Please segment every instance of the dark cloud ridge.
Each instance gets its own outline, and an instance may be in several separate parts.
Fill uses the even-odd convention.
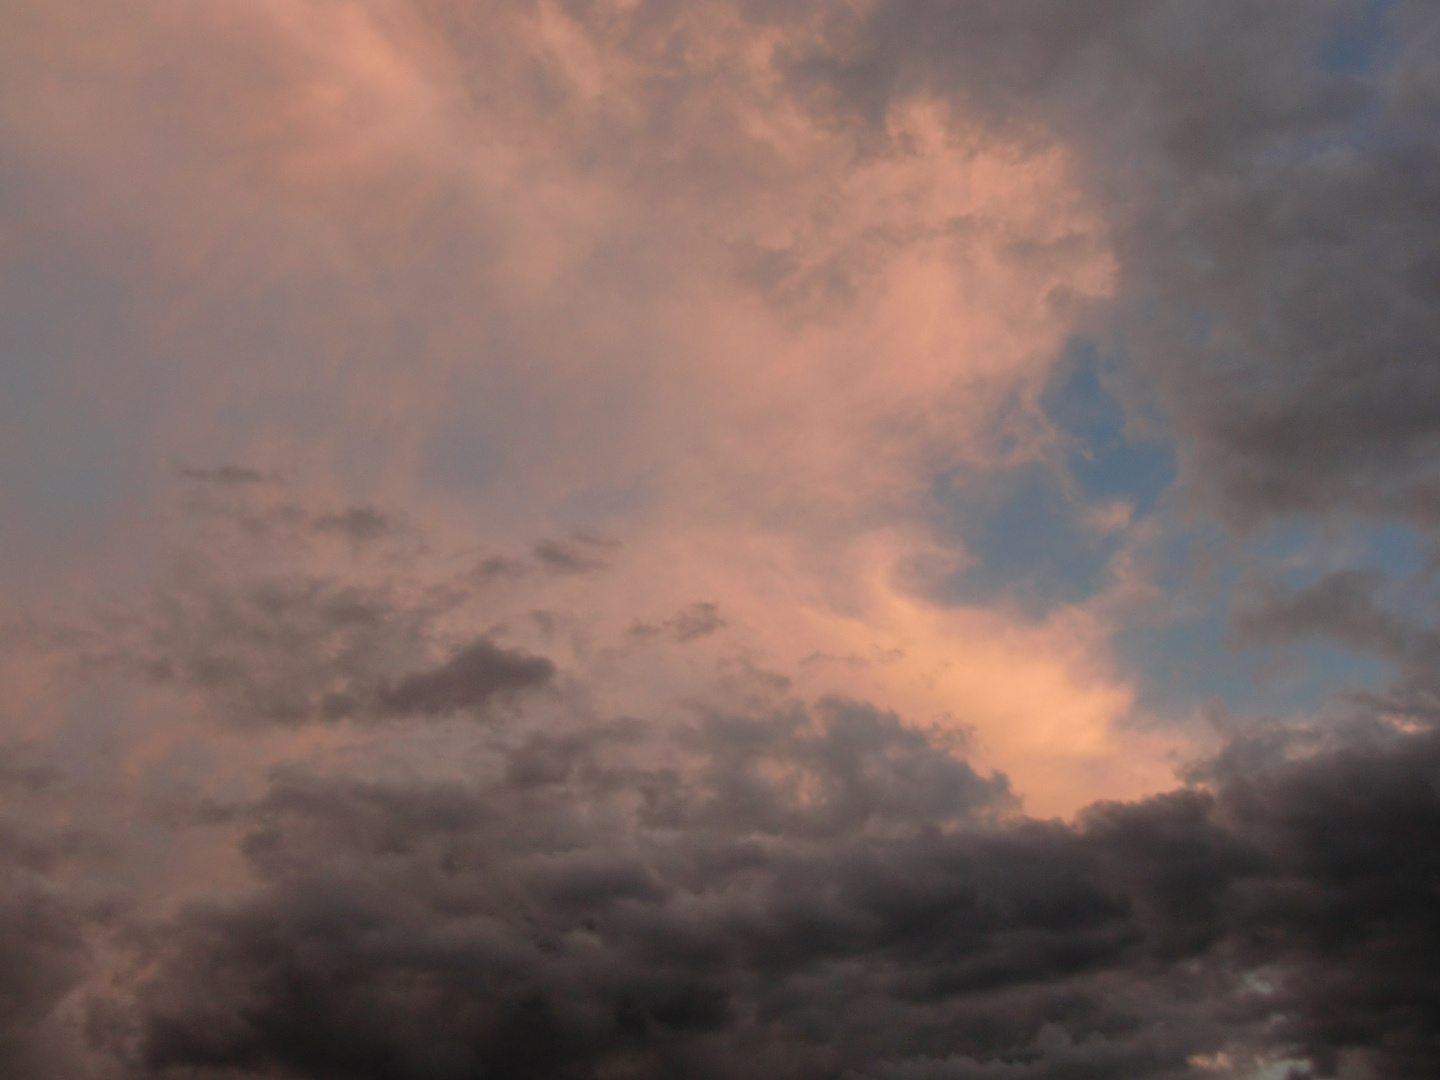
[[[1440,939],[1433,913],[1440,868],[1431,838],[1440,834],[1440,737],[1370,731],[1313,755],[1134,804],[1097,804],[1074,826],[993,815],[1003,793],[880,713],[834,701],[814,715],[703,716],[691,733],[707,767],[688,782],[654,769],[606,765],[605,739],[576,737],[565,769],[488,784],[408,787],[289,772],[252,808],[245,850],[264,884],[251,896],[190,908],[166,934],[142,993],[145,1074],[385,1078],[534,1077],[1166,1077],[1214,1075],[1196,1064],[1216,1056],[1305,1059],[1318,1076],[1425,1077],[1440,1060]],[[783,769],[800,763],[818,787],[788,784]],[[926,768],[940,770],[928,796],[915,794]]]

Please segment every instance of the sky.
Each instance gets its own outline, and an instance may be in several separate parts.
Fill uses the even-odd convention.
[[[1440,8],[1413,0],[10,0],[0,33],[0,1074],[35,1080],[1420,1080],[1440,1065]]]

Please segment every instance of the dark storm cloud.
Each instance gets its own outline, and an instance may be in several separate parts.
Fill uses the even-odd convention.
[[[0,1068],[9,1076],[22,1077],[62,1075],[45,1063],[49,1055],[43,1026],[60,999],[87,975],[88,957],[83,933],[86,919],[42,882],[6,866],[0,866]]]
[[[1027,139],[1058,137],[1077,153],[1084,181],[1107,210],[1119,258],[1123,341],[1147,374],[1157,377],[1193,479],[1221,494],[1230,511],[1249,520],[1283,512],[1352,509],[1434,523],[1440,515],[1436,470],[1440,433],[1440,224],[1440,80],[1434,60],[1440,16],[1429,3],[1340,0],[1307,4],[1230,0],[1201,4],[1152,0],[1031,0],[956,4],[927,0],[890,0],[877,6],[846,59],[802,65],[808,79],[820,72],[872,118],[894,99],[926,88],[950,95],[1004,133]]]
[[[1094,808],[1074,827],[995,815],[1006,794],[875,710],[836,701],[813,711],[703,716],[690,730],[704,767],[685,784],[664,769],[609,763],[609,750],[639,736],[608,731],[546,748],[512,746],[508,778],[489,784],[387,785],[287,772],[252,810],[244,850],[264,884],[246,899],[191,907],[166,934],[142,995],[144,1075],[179,1076],[208,1067],[244,1077],[767,1077],[1126,1078],[1206,1075],[1218,1060],[1308,1059],[1326,1077],[1348,1056],[1359,1076],[1423,1077],[1440,1064],[1440,933],[1432,916],[1440,863],[1430,839],[1440,830],[1440,741],[1434,733],[1357,735],[1315,755],[1255,772],[1221,771],[1219,787]]]
[[[1433,916],[1440,876],[1440,853],[1430,839],[1440,830],[1440,737],[1433,731],[1402,738],[1377,738],[1260,775],[1228,778],[1219,802],[1232,831],[1269,857],[1270,871],[1254,880],[1239,880],[1222,912],[1232,964],[1267,968],[1261,984],[1238,998],[1252,1017],[1275,1017],[1271,1036],[1314,1061],[1322,1076],[1334,1072],[1344,1051],[1353,1047],[1379,1076],[1418,1077],[1434,1072],[1440,1061],[1440,934]]]
[[[0,1072],[17,1078],[64,1076],[48,1021],[58,1002],[87,976],[91,959],[85,938],[86,925],[94,922],[94,912],[85,913],[56,881],[56,871],[87,845],[82,837],[49,818],[69,816],[69,809],[59,802],[62,774],[53,764],[36,760],[29,748],[13,744],[0,747]]]

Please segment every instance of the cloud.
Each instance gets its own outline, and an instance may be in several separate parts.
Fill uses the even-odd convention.
[[[534,546],[533,555],[541,566],[552,573],[569,574],[582,574],[606,568],[607,564],[599,553],[615,545],[590,538],[578,537],[566,542],[551,540],[542,541]]]
[[[180,475],[187,479],[223,485],[237,485],[271,483],[277,479],[272,475],[247,466],[226,465],[212,468],[197,468],[189,467],[180,469]]]
[[[1333,640],[1362,651],[1377,652],[1397,660],[1411,652],[1420,630],[1402,618],[1381,608],[1375,595],[1385,583],[1385,575],[1377,571],[1346,570],[1329,573],[1316,582],[1292,593],[1272,588],[1262,593],[1255,603],[1233,614],[1234,627],[1244,640],[1260,642],[1293,640],[1307,637]]]
[[[236,17],[169,3],[122,24],[33,10],[8,100],[53,100],[55,123],[13,109],[2,118],[23,164],[12,196],[24,234],[16,280],[54,282],[14,355],[41,356],[56,423],[22,437],[67,447],[113,498],[85,499],[51,544],[13,527],[32,551],[14,580],[102,590],[111,579],[140,580],[176,532],[155,461],[218,461],[287,478],[288,508],[269,484],[195,483],[194,501],[225,501],[251,529],[382,546],[380,506],[426,523],[439,550],[484,544],[540,611],[555,605],[517,570],[593,581],[574,624],[657,623],[703,598],[718,604],[761,665],[793,675],[798,658],[817,653],[924,656],[903,694],[872,672],[806,688],[867,698],[927,723],[956,713],[956,697],[984,697],[966,723],[981,733],[1083,727],[1089,757],[1114,736],[1136,761],[1094,780],[1093,761],[1035,776],[997,739],[975,741],[988,766],[1011,770],[1039,808],[1068,813],[1097,794],[1139,794],[1169,783],[1168,753],[1118,734],[1128,680],[1109,665],[1104,623],[1065,611],[1044,627],[985,598],[948,618],[915,617],[903,568],[928,555],[963,562],[964,540],[937,534],[931,509],[937,474],[1033,459],[1052,438],[1036,400],[1065,341],[1112,292],[1117,262],[1105,224],[1077,187],[1072,147],[1015,138],[933,95],[898,101],[864,131],[786,78],[791,58],[845,38],[854,20],[816,20],[802,8],[743,13],[722,2],[671,8],[499,4],[480,16],[462,6],[276,1]],[[294,725],[355,710],[376,685],[490,630],[485,622],[419,649],[313,621],[296,650],[334,648],[310,671],[279,658],[257,682],[245,674],[256,650],[282,650],[255,603],[227,594],[224,631],[202,609],[185,610],[169,660],[176,678],[227,683],[234,715]],[[663,661],[632,661],[636,687],[606,689],[636,708],[670,691]],[[1020,664],[1033,691],[1005,694],[997,672]],[[323,587],[327,571],[313,564],[277,590]],[[12,520],[51,521],[37,494]]]
[[[710,602],[697,602],[677,613],[666,625],[676,640],[682,643],[714,633],[726,625],[719,613],[718,605]]]
[[[462,710],[482,708],[495,697],[541,686],[549,682],[555,673],[555,665],[547,659],[502,649],[482,638],[464,647],[442,665],[429,671],[412,673],[379,693],[381,711],[393,714],[425,713],[442,715]]]
[[[920,88],[936,88],[1004,128],[1065,140],[1078,150],[1087,186],[1100,199],[1122,255],[1117,292],[1126,344],[1165,397],[1170,421],[1190,443],[1190,477],[1222,498],[1231,512],[1251,522],[1284,513],[1353,510],[1433,522],[1434,389],[1431,356],[1440,338],[1440,297],[1426,284],[1435,246],[1434,80],[1425,56],[1438,31],[1433,11],[1423,4],[1267,4],[1230,0],[1197,11],[1178,4],[1131,2],[944,5],[917,0],[877,4],[845,60],[812,63],[873,117]],[[1366,63],[1339,63],[1341,45]]]
[[[56,885],[54,878],[79,861],[95,858],[95,844],[79,829],[61,824],[66,813],[63,799],[57,798],[63,773],[31,747],[12,743],[0,747],[0,1066],[13,1076],[59,1077],[70,1063],[64,1022],[55,1022],[56,1006],[91,974],[92,956],[86,933],[105,917],[103,903],[88,910],[79,897]]]
[[[1434,1058],[1436,940],[1426,883],[1435,871],[1422,839],[1440,822],[1434,775],[1440,752],[1434,732],[1351,742],[1256,773],[1225,775],[1214,793],[1194,789],[1133,804],[1098,804],[1075,827],[987,816],[1004,787],[988,786],[872,710],[838,701],[813,714],[816,731],[797,740],[796,716],[708,716],[694,729],[703,769],[691,785],[649,769],[620,776],[604,766],[603,739],[586,744],[587,767],[520,783],[399,786],[287,773],[248,811],[244,850],[263,883],[246,898],[192,906],[167,930],[141,994],[148,1069],[231,1068],[244,1075],[455,1077],[501,1068],[510,1075],[883,1076],[1178,1076],[1204,1058],[1306,1061],[1327,1077],[1345,1060],[1378,1076],[1419,1076]],[[758,768],[761,761],[804,769],[812,788]],[[915,782],[936,766],[938,786]]]
[[[370,507],[351,507],[344,511],[321,515],[315,521],[314,527],[321,532],[334,532],[343,534],[358,542],[375,539],[389,530],[391,526],[389,519],[383,514]]]
[[[719,613],[718,604],[711,602],[695,602],[678,612],[659,626],[638,622],[629,631],[631,635],[642,640],[666,633],[673,641],[682,644],[713,634],[727,625]]]
[[[1390,660],[1396,679],[1273,719],[1148,707],[1114,640],[1156,610],[1189,604],[1163,562],[1193,526],[1235,538],[1314,517],[1340,532],[1369,516],[1435,526],[1435,13],[1423,3],[1118,0],[878,0],[867,5],[269,0],[240,9],[167,0],[122,15],[82,0],[21,1],[0,35],[1,376],[0,703],[0,753],[0,1068],[25,1080],[524,1077],[1107,1078],[1420,1077],[1437,1071],[1435,623],[1420,572],[1403,583],[1341,558],[1310,584],[1259,586],[1231,611],[1237,644],[1323,641]],[[1244,583],[1297,579],[1269,556]]]
[[[141,680],[163,695],[200,695],[191,707],[201,707],[209,718],[243,729],[266,723],[288,728],[353,719],[368,722],[414,716],[477,715],[519,693],[550,685],[558,670],[552,661],[472,633],[456,644],[445,615],[477,603],[463,575],[439,583],[400,579],[386,565],[408,552],[406,538],[394,538],[388,546],[351,546],[347,565],[332,563],[333,546],[311,550],[309,536],[356,538],[347,513],[337,528],[323,527],[327,519],[287,502],[276,511],[247,504],[243,511],[206,504],[199,515],[221,527],[207,535],[208,552],[192,551],[180,559],[147,603],[117,605],[90,626],[30,634],[30,643],[43,649],[61,640],[81,669],[101,669]],[[245,563],[243,549],[256,541],[282,558],[267,572],[253,573]],[[364,539],[380,545],[390,530],[371,531],[368,523],[388,518],[366,507],[360,515]]]
[[[1230,615],[1232,634],[1238,644],[1289,645],[1318,642],[1385,660],[1393,668],[1394,680],[1382,691],[1365,694],[1373,703],[1391,702],[1399,715],[1424,707],[1422,703],[1436,692],[1435,662],[1440,653],[1440,636],[1428,616],[1428,603],[1395,602],[1396,583],[1381,571],[1350,569],[1330,572],[1300,589],[1288,589],[1272,583],[1260,585],[1246,601],[1235,606]],[[1411,580],[1406,586],[1413,591],[1417,583]]]
[[[46,641],[88,659],[56,674],[130,700],[110,728],[123,758],[80,742],[63,767],[17,752],[0,773],[22,842],[0,845],[12,892],[14,998],[0,1001],[16,1032],[19,1075],[386,1077],[433,1080],[496,1070],[518,1076],[1111,1077],[1244,1076],[1285,1059],[1306,1075],[1422,1076],[1435,1060],[1430,835],[1440,823],[1440,739],[1424,713],[1356,701],[1347,722],[1316,722],[1306,734],[1276,726],[1261,747],[1243,728],[1180,789],[1138,801],[1095,803],[1070,822],[1029,818],[1009,779],[967,762],[964,736],[849,696],[805,697],[788,678],[747,661],[738,626],[664,647],[633,648],[632,618],[565,635],[585,614],[556,603],[540,623],[517,618],[538,597],[585,596],[595,575],[475,576],[468,561],[437,577],[438,560],[396,571],[403,536],[359,546],[316,537],[304,512],[286,541],[268,534],[267,577],[254,581],[261,561],[197,563],[161,584],[159,614],[202,611],[209,621],[159,636],[148,608]],[[132,642],[186,641],[207,654],[249,643],[235,678],[161,677],[129,659]],[[672,652],[688,657],[695,676],[639,711],[615,709],[606,673]],[[235,725],[236,687],[305,686],[310,704],[282,723]],[[369,689],[352,711],[326,713],[319,690],[341,676]],[[59,823],[79,811],[95,838],[80,844]],[[223,515],[239,545],[255,535]],[[457,633],[488,618],[489,637]],[[529,649],[544,640],[562,664]]]

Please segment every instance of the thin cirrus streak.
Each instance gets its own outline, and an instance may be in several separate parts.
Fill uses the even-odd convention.
[[[881,2],[847,5],[278,0],[115,7],[62,0],[0,15],[4,416],[0,790],[0,1066],[23,1078],[897,1077],[1421,1077],[1437,1063],[1432,642],[1434,227],[1435,16],[1421,3]]]

